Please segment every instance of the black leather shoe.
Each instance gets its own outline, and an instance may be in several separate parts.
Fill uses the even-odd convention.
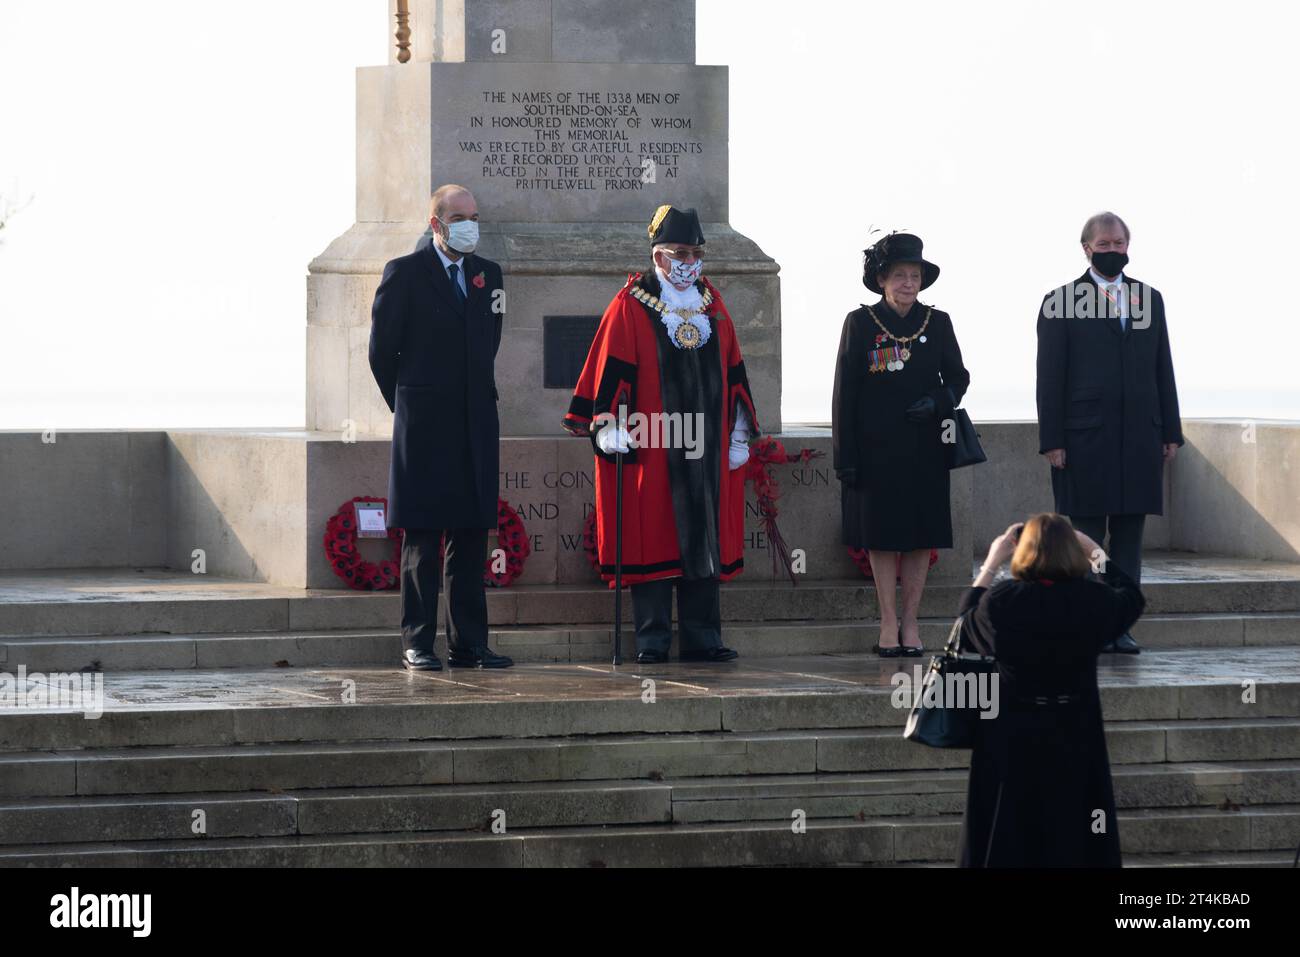
[[[440,659],[434,653],[415,650],[406,650],[403,654],[402,663],[405,669],[416,671],[442,671],[442,666]]]
[[[1127,654],[1140,654],[1141,650],[1139,645],[1130,633],[1126,632],[1112,643],[1111,650],[1116,653]]]
[[[924,653],[924,646],[915,646],[901,645],[901,654],[905,657],[921,657]]]
[[[902,656],[902,647],[898,645],[892,646],[882,646],[875,644],[872,649],[879,657],[886,658],[892,658]]]
[[[735,660],[738,656],[737,652],[732,649],[720,645],[703,651],[681,651],[678,659],[683,662],[719,662]]]
[[[514,663],[512,659],[507,656],[496,654],[487,646],[470,650],[461,650],[453,649],[449,651],[448,663],[450,667],[463,668],[494,669],[501,669],[511,667]]]
[[[666,652],[653,650],[644,650],[637,653],[636,660],[638,664],[661,664],[668,661],[668,655]]]

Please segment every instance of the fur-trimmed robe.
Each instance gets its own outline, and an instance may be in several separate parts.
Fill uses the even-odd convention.
[[[743,569],[744,525],[744,468],[729,470],[727,452],[738,409],[743,403],[754,435],[760,429],[734,326],[718,292],[703,278],[696,287],[714,297],[705,313],[712,331],[706,344],[693,351],[674,347],[659,315],[630,294],[634,284],[656,296],[660,290],[658,277],[637,274],[616,295],[601,319],[563,424],[570,433],[591,436],[596,454],[595,486],[598,557],[602,576],[612,584],[615,570],[615,525],[616,503],[615,457],[601,452],[589,427],[602,412],[616,415],[620,395],[627,400],[628,413],[704,413],[703,456],[688,460],[684,448],[639,447],[624,455],[622,573],[626,584],[676,577],[732,579]]]

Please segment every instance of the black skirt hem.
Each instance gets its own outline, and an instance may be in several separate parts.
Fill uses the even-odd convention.
[[[927,549],[950,550],[954,547],[950,538],[946,543],[939,543],[908,545],[876,544],[861,544],[845,541],[844,544],[849,548],[900,552]]]

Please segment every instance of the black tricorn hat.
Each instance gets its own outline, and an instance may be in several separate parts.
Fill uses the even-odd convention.
[[[864,251],[864,266],[863,283],[872,292],[883,295],[883,291],[878,282],[878,275],[886,272],[891,265],[898,263],[915,262],[921,265],[923,273],[921,289],[927,288],[937,280],[940,270],[938,266],[924,259],[922,255],[923,241],[913,234],[895,232],[884,237]]]
[[[664,244],[682,244],[699,246],[705,243],[698,214],[695,208],[679,209],[670,205],[661,205],[656,211],[648,227],[648,233],[651,245]]]

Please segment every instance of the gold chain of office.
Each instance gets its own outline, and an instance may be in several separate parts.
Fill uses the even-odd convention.
[[[868,306],[867,310],[875,323],[886,337],[899,344],[900,348],[898,355],[901,361],[905,362],[912,356],[907,344],[922,337],[927,327],[931,317],[932,309],[928,307],[923,323],[915,333],[906,337],[899,337],[888,330],[876,315],[872,307]]]
[[[694,316],[703,312],[713,301],[712,291],[707,289],[702,293],[701,306],[694,309],[669,307],[664,301],[639,287],[633,286],[630,291],[631,295],[652,310],[662,315],[673,315],[681,320],[673,335],[674,342],[680,349],[695,349],[703,344],[703,337],[699,329],[688,321]]]
[[[712,291],[706,289],[703,293],[700,307],[692,309],[686,308],[671,308],[661,299],[634,285],[629,292],[632,296],[658,313],[675,315],[685,320],[704,311],[713,301]]]

